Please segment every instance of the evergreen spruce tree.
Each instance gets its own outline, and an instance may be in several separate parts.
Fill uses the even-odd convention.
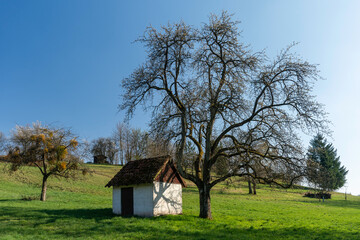
[[[320,191],[325,192],[333,191],[342,187],[346,182],[346,176],[348,172],[344,166],[341,166],[340,158],[337,154],[337,151],[331,143],[328,143],[326,139],[320,134],[317,134],[310,142],[310,146],[308,150],[308,168],[307,178],[310,183],[314,184],[315,188],[319,189]]]

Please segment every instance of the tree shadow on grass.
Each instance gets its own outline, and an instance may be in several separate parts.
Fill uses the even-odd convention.
[[[10,207],[0,207],[0,216],[10,216],[11,218],[22,219],[26,219],[28,218],[36,223],[36,225],[43,223],[55,222],[57,220],[67,219],[71,219],[76,221],[82,220],[82,219],[87,220],[91,219],[96,221],[100,221],[106,219],[110,219],[114,217],[112,213],[112,208],[88,209],[55,209],[57,210],[51,209],[36,209],[32,208]]]
[[[25,200],[19,199],[0,199],[0,202],[16,202],[23,201]]]
[[[68,218],[89,219],[95,219],[99,220],[104,219],[109,219],[115,216],[112,212],[112,208],[101,208],[97,209],[67,209],[47,210],[45,209],[40,211],[47,214],[48,216],[52,216],[58,218]]]
[[[282,227],[256,225],[242,224],[240,220],[236,222],[222,221],[219,219],[213,221],[202,219],[192,215],[164,216],[153,218],[142,218],[136,217],[124,218],[119,216],[113,215],[111,208],[54,209],[43,209],[12,207],[2,207],[0,210],[0,216],[5,216],[0,222],[0,232],[6,236],[15,236],[20,232],[27,238],[35,238],[43,230],[47,239],[56,238],[66,238],[121,239],[125,238],[134,239],[234,239],[359,239],[359,232],[353,231],[354,232],[343,231],[333,228],[330,229],[325,226],[319,229],[299,227],[294,226],[290,227],[286,226]],[[8,215],[11,221],[6,220]]]

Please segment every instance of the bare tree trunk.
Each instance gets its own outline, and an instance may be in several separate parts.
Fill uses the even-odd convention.
[[[120,156],[120,165],[123,166],[124,165],[124,161],[123,150],[121,149],[119,154]]]
[[[210,191],[210,187],[205,184],[199,188],[200,207],[200,213],[199,217],[202,218],[212,219],[211,210]]]
[[[253,178],[252,182],[253,184],[253,194],[256,195],[256,182]]]
[[[43,176],[42,187],[40,200],[42,201],[46,201],[46,197],[47,185],[47,180],[48,176]]]
[[[248,178],[248,184],[249,194],[250,194],[254,193],[252,191],[252,187],[250,178]]]

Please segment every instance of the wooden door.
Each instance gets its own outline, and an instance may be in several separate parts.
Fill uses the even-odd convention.
[[[123,216],[132,216],[134,213],[134,205],[133,192],[133,188],[131,187],[127,187],[129,188],[121,188],[121,211]]]

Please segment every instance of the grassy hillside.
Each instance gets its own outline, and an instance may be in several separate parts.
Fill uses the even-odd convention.
[[[290,190],[272,189],[264,186],[259,189],[256,196],[246,194],[246,185],[227,188],[223,185],[217,186],[212,192],[212,207],[214,220],[204,220],[197,217],[199,211],[197,190],[192,185],[183,190],[183,216],[165,216],[153,218],[123,218],[112,214],[111,205],[111,189],[103,187],[120,168],[115,166],[88,165],[93,171],[92,175],[84,176],[76,181],[53,178],[49,180],[48,197],[46,202],[21,200],[32,198],[39,198],[41,177],[36,168],[28,167],[11,175],[3,171],[4,164],[0,163],[0,239],[62,239],[66,238],[93,239],[244,239],[360,239],[360,197],[350,196],[346,202],[343,195],[339,194],[333,195],[333,199],[324,203],[302,197],[303,190]]]

